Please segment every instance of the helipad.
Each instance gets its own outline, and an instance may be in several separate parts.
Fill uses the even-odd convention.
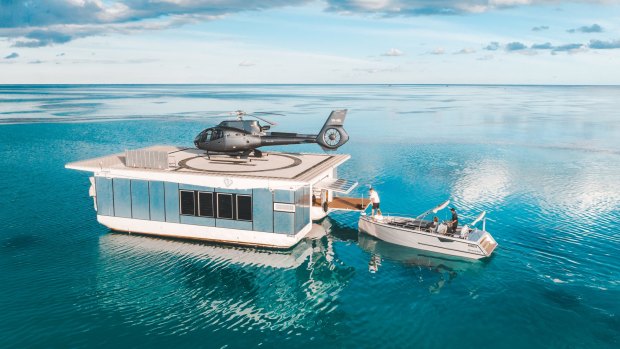
[[[94,171],[106,168],[119,170],[121,169],[139,172],[148,171],[209,174],[223,176],[264,178],[283,179],[299,181],[306,181],[327,170],[341,164],[351,157],[345,154],[325,154],[264,152],[262,158],[256,158],[242,159],[226,155],[212,155],[208,157],[204,151],[193,148],[185,148],[161,145],[134,150],[134,152],[143,152],[145,157],[153,153],[164,153],[168,156],[164,168],[142,167],[135,167],[127,163],[127,153],[116,154],[104,157],[70,163],[66,167],[74,169],[89,171]]]

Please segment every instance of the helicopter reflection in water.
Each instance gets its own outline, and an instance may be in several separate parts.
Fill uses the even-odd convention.
[[[315,327],[320,322],[322,331],[338,331],[340,322],[336,319],[343,316],[338,309],[338,295],[345,287],[354,274],[354,269],[343,265],[334,258],[331,236],[326,236],[324,227],[314,224],[311,238],[304,239],[291,250],[281,251],[207,244],[111,233],[100,237],[100,257],[97,275],[97,294],[104,295],[96,305],[110,311],[122,310],[132,324],[149,324],[153,322],[155,314],[167,314],[156,327],[161,330],[166,327],[166,320],[170,326],[183,322],[189,325],[184,328],[176,329],[177,333],[189,332],[204,329],[215,330],[228,328],[233,325],[240,331],[262,330],[295,331]]]
[[[427,275],[435,275],[431,279],[432,284],[428,286],[430,292],[434,293],[439,292],[441,288],[455,278],[457,274],[476,270],[482,268],[484,262],[453,258],[449,258],[443,255],[393,244],[377,239],[364,233],[360,233],[358,239],[358,243],[361,248],[370,254],[370,259],[368,265],[368,269],[370,273],[378,273],[382,266],[383,260],[388,260],[395,261],[410,267],[416,267],[418,272],[416,274],[419,283],[427,283]],[[438,274],[439,279],[435,278]],[[428,274],[427,271],[433,272]]]

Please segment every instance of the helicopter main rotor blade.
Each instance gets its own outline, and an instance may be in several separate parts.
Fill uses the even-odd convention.
[[[251,113],[246,115],[251,116],[267,123],[273,126],[275,126],[278,124],[274,122],[266,119],[260,116],[254,114],[259,114],[257,113]],[[284,116],[284,114],[268,113],[259,113],[262,114],[280,115]]]

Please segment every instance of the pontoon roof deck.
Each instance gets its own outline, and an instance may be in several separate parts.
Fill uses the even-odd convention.
[[[163,145],[157,145],[149,147],[97,158],[74,162],[67,164],[66,168],[98,173],[107,172],[130,177],[149,177],[155,175],[159,177],[171,178],[181,176],[189,178],[198,176],[203,179],[207,177],[230,177],[241,178],[253,181],[263,181],[267,180],[292,183],[313,183],[321,179],[323,174],[340,165],[349,159],[351,155],[343,154],[327,154],[264,152],[262,158],[250,158],[251,161],[236,158],[225,155],[212,155],[209,160],[202,150]]]

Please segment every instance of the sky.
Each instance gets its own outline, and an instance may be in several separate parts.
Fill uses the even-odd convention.
[[[620,0],[408,0],[108,0],[0,0],[0,84],[113,83],[235,83],[351,84],[365,83],[398,84],[620,84]]]

